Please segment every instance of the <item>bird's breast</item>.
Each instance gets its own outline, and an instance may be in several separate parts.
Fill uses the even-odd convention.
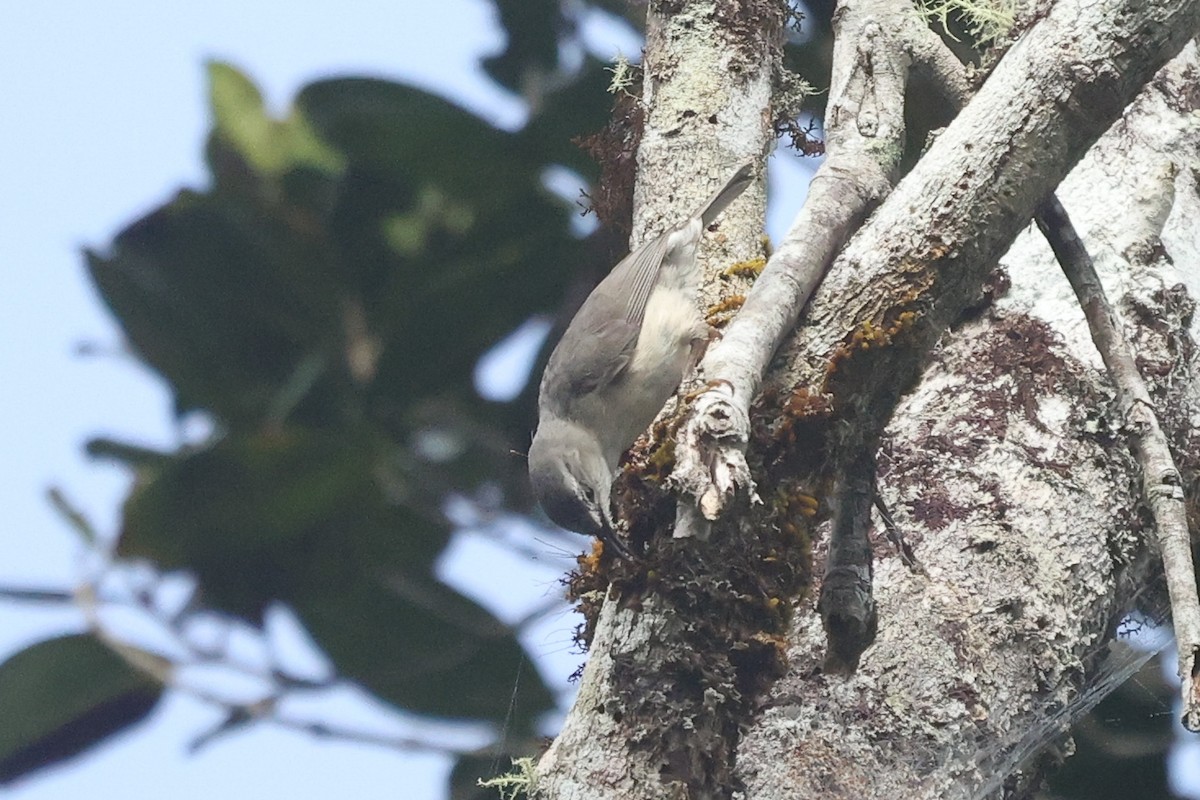
[[[660,287],[655,289],[648,300],[642,326],[629,370],[628,382],[640,388],[634,393],[639,399],[639,408],[628,410],[643,430],[649,424],[681,382],[690,356],[693,341],[704,336],[706,328],[695,305],[695,299],[682,291]]]

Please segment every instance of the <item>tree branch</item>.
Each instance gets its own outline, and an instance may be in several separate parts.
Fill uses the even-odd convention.
[[[1002,785],[1014,796],[1052,760],[1025,762],[1061,736],[1072,720],[1136,668],[1138,658],[1108,657],[1118,622],[1133,602],[1158,620],[1156,564],[1139,531],[1134,465],[1109,433],[1107,387],[1075,297],[1039,237],[1025,235],[1003,260],[1006,273],[993,273],[992,294],[1008,292],[981,312],[977,306],[942,339],[916,390],[902,399],[880,449],[880,482],[929,575],[927,579],[876,552],[876,591],[880,620],[879,638],[851,679],[832,678],[820,671],[826,644],[814,615],[798,609],[789,641],[789,667],[739,747],[739,766],[747,797],[789,800],[812,797],[983,798]],[[1200,127],[1186,103],[1200,60],[1191,45],[1185,54],[1158,75],[1060,188],[1118,304],[1178,454],[1200,453],[1200,438],[1191,425],[1200,400],[1190,335],[1198,329],[1182,282],[1200,289],[1200,212],[1193,174],[1200,166]],[[906,191],[903,181],[887,204]]]
[[[598,617],[577,699],[558,737],[539,763],[536,796],[593,800],[662,797],[665,783],[700,793],[728,782],[733,766],[735,722],[747,713],[750,698],[693,687],[676,691],[666,685],[673,667],[690,658],[714,663],[689,665],[695,674],[710,676],[728,669],[729,653],[705,653],[696,647],[669,600],[649,594],[635,607],[597,589]],[[649,4],[644,62],[645,127],[639,148],[633,239],[635,243],[684,217],[702,198],[708,187],[726,179],[736,164],[762,157],[773,143],[772,91],[782,63],[784,4],[771,0],[661,0]],[[742,291],[746,278],[723,276],[730,265],[761,257],[764,194],[753,186],[725,211],[716,228],[701,242],[700,261],[707,277],[700,304],[712,308]]]
[[[291,676],[273,664],[257,667],[234,658],[228,651],[210,652],[198,646],[186,636],[180,619],[170,618],[155,606],[123,598],[101,597],[96,581],[84,581],[69,597],[81,611],[92,634],[135,669],[169,690],[222,711],[225,716],[211,728],[197,735],[189,744],[189,750],[194,752],[223,736],[242,730],[253,724],[264,722],[319,738],[380,746],[403,752],[431,752],[464,755],[503,755],[507,752],[499,742],[484,749],[433,741],[426,734],[420,737],[383,733],[342,725],[333,721],[294,716],[281,710],[280,703],[297,690],[329,689],[339,684],[338,680],[310,680]],[[182,652],[184,657],[170,657],[136,645],[114,631],[102,618],[101,608],[116,605],[128,606],[145,614]],[[258,682],[260,690],[258,699],[247,701],[228,694],[212,691],[181,674],[185,669],[203,665],[217,666]],[[17,591],[3,594],[21,599],[60,599],[58,591],[49,590]]]
[[[1175,465],[1152,402],[1087,250],[1056,194],[1052,194],[1035,210],[1034,221],[1046,238],[1075,293],[1087,319],[1091,336],[1117,389],[1126,433],[1143,475],[1143,500],[1151,510],[1171,599],[1173,626],[1178,646],[1177,672],[1181,683],[1182,710],[1181,721],[1190,731],[1200,730],[1200,666],[1200,607],[1181,477]],[[935,81],[948,101],[959,110],[971,98],[965,70],[937,35],[926,28],[913,40],[914,58]]]
[[[857,0],[842,3],[834,20],[833,74],[825,123],[826,159],[812,180],[806,202],[721,339],[710,347],[699,368],[709,388],[699,395],[679,436],[672,482],[680,494],[675,536],[703,535],[707,522],[718,518],[738,491],[752,491],[753,482],[744,456],[750,433],[749,410],[770,360],[794,328],[804,306],[841,248],[870,210],[892,190],[904,143],[904,99],[910,63],[906,36],[917,23],[911,5],[890,0]]]
[[[1038,208],[1037,223],[1050,244],[1081,305],[1094,342],[1115,385],[1124,429],[1142,472],[1142,497],[1153,516],[1171,602],[1173,626],[1178,650],[1178,672],[1181,682],[1183,725],[1194,732],[1200,729],[1200,684],[1197,680],[1197,658],[1200,653],[1200,597],[1197,593],[1195,567],[1193,562],[1181,476],[1175,464],[1153,403],[1091,259],[1061,203],[1053,195]]]
[[[1179,50],[1196,29],[1196,3],[1139,5],[1130,1],[1099,7],[1061,1],[1003,59],[973,102],[947,129],[904,182],[905,192],[885,203],[856,238],[813,304],[828,308],[828,320],[812,313],[806,331],[819,333],[806,347],[808,381],[819,387],[832,356],[851,343],[855,329],[866,322],[893,326],[907,310],[904,343],[889,343],[892,368],[844,384],[843,394],[861,392],[879,401],[859,400],[875,410],[858,424],[882,428],[898,396],[895,387],[909,384],[933,341],[978,294],[985,273],[1046,196],[1158,67]],[[680,437],[674,482],[708,520],[717,518],[737,492],[753,490],[744,455],[749,429],[748,408],[776,346],[793,324],[824,263],[832,240],[799,221],[783,247],[806,248],[800,237],[809,233],[817,254],[800,276],[793,269],[766,270],[722,342],[701,364],[714,389],[701,398]],[[963,89],[944,56],[928,44],[916,48],[924,66],[947,76],[947,86]],[[683,533],[699,527],[694,513],[684,511],[676,531]],[[771,322],[754,295],[766,298],[783,311]],[[821,220],[839,230],[848,223],[843,213]],[[914,231],[913,214],[934,222],[928,228]],[[978,227],[973,215],[982,209],[988,224]],[[790,253],[772,260],[786,266],[793,260]],[[883,242],[889,255],[879,259],[876,248]],[[752,354],[740,363],[733,354],[743,351]],[[805,209],[822,199],[812,192]],[[913,41],[928,41],[927,29]],[[901,309],[891,299],[907,298]],[[876,118],[857,123],[871,127]],[[840,14],[856,4],[842,4]]]
[[[835,680],[819,670],[820,626],[802,607],[791,618],[787,673],[779,682],[770,653],[784,646],[763,620],[793,598],[732,581],[733,568],[761,581],[788,559],[751,546],[755,536],[781,547],[794,520],[775,517],[778,528],[737,530],[739,550],[654,535],[655,574],[621,575],[597,606],[591,658],[563,732],[539,764],[538,798],[637,798],[669,795],[770,797],[776,800],[814,796],[966,797],[979,783],[978,746],[1018,740],[1051,704],[1064,705],[1097,651],[1079,646],[1101,638],[1122,597],[1115,584],[1141,564],[1119,538],[1131,525],[1111,512],[1134,504],[1094,438],[1075,434],[1098,401],[1074,355],[1063,355],[1048,329],[1014,312],[959,336],[929,379],[935,383],[904,416],[905,429],[889,436],[889,490],[905,494],[906,527],[927,537],[917,545],[930,576],[913,575],[894,558],[880,565],[880,638],[855,677]],[[876,442],[902,394],[914,383],[935,341],[977,298],[996,260],[1046,196],[1156,71],[1198,27],[1198,2],[1060,1],[1008,53],[979,94],[853,238],[814,293],[802,329],[781,351],[788,368],[768,385],[776,398],[795,399],[798,387],[831,406],[826,427],[835,435]],[[672,1],[651,6],[674,14],[652,20],[647,48],[649,112],[655,117],[657,81],[699,80],[729,71],[720,57],[737,50],[739,38],[713,32],[711,23],[733,4]],[[689,139],[703,110],[674,105],[645,141],[663,149],[643,163],[642,207],[672,195],[686,164],[711,160],[711,136]],[[1034,392],[998,367],[1006,358],[1021,368],[1034,356],[1053,366],[1057,392],[1043,422]],[[749,600],[736,610],[760,626],[755,636],[698,642],[694,633],[728,621],[717,601],[732,587]],[[982,419],[1009,426],[1006,435],[977,444],[953,438]],[[777,486],[772,505],[792,509],[796,486]],[[770,116],[733,102],[714,119],[732,110],[757,120]],[[771,685],[775,705],[758,717],[763,688]],[[972,368],[994,362],[988,381],[972,378]],[[709,89],[725,100],[742,89],[735,85]],[[926,522],[948,514],[941,529],[913,518],[919,508]],[[749,403],[753,391],[735,388],[737,402]],[[1058,459],[1078,467],[1059,477]],[[638,230],[654,229],[657,220],[646,216]],[[1112,562],[1114,551],[1137,563]],[[707,565],[705,551],[726,560]]]
[[[1200,724],[1200,685],[1197,681],[1197,656],[1200,652],[1200,607],[1181,479],[1152,402],[1087,249],[1056,194],[1052,194],[1036,208],[1034,220],[1050,246],[1069,281],[1084,312],[1093,341],[1117,390],[1125,430],[1143,475],[1143,500],[1152,511],[1171,601],[1173,624],[1177,639],[1183,708],[1181,716],[1184,725],[1195,732]],[[944,44],[932,31],[927,30],[913,43],[920,56],[915,56],[939,85],[948,101],[960,109],[971,96],[964,70]]]

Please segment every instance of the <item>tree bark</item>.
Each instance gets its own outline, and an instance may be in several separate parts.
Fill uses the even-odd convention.
[[[632,239],[634,245],[684,218],[743,162],[764,158],[774,141],[771,108],[781,62],[784,18],[782,5],[768,0],[751,0],[738,12],[728,0],[661,0],[648,6],[642,97],[646,114],[639,150]],[[577,697],[559,735],[539,763],[536,797],[598,800],[670,796],[662,764],[650,731],[632,731],[623,711],[629,696],[614,679],[614,672],[650,672],[664,643],[677,640],[677,618],[669,605],[650,594],[637,609],[604,601]],[[703,238],[698,256],[706,283],[700,302],[705,309],[717,309],[748,288],[749,278],[726,273],[731,265],[748,262],[765,255],[761,230],[766,205],[761,178],[724,212],[714,233]],[[678,773],[717,774],[727,783],[731,774],[736,733],[729,713],[698,715],[689,722],[692,745],[677,741]],[[698,767],[697,760],[709,760],[707,768]]]
[[[1200,399],[1191,356],[1191,295],[1200,290],[1200,215],[1195,176],[1200,167],[1194,47],[1157,78],[1114,126],[1126,103],[1200,27],[1199,2],[1059,2],[1012,47],[975,99],[854,237],[820,287],[765,387],[758,435],[747,419],[751,464],[766,508],[736,507],[706,541],[669,539],[670,520],[645,479],[657,451],[643,442],[626,473],[625,517],[651,547],[645,565],[596,567],[611,588],[594,593],[591,656],[565,727],[538,766],[534,796],[546,798],[983,797],[1045,740],[1094,671],[1114,625],[1154,571],[1124,440],[1112,427],[1107,384],[1068,285],[1040,243],[1017,242],[998,273],[991,268],[1040,202],[1106,129],[1113,127],[1060,191],[1122,313],[1177,457],[1200,452],[1194,433]],[[672,2],[652,4],[646,52],[648,125],[640,154],[635,238],[683,214],[738,158],[764,150],[771,116],[762,88],[769,84],[779,27],[762,24],[772,3]],[[879,442],[879,483],[927,573],[915,573],[877,544],[875,582],[880,621],[878,640],[849,679],[824,673],[825,636],[807,598],[792,600],[808,580],[796,494],[821,492],[839,444],[853,427],[858,441]],[[732,208],[710,274],[754,254],[761,196]],[[804,425],[822,427],[817,462],[793,451],[810,444]],[[737,11],[761,15],[749,26]]]
[[[1000,263],[1012,287],[990,309],[946,335],[917,388],[899,405],[880,451],[881,485],[929,575],[914,575],[892,556],[881,557],[876,578],[882,632],[856,675],[846,681],[817,674],[825,639],[814,615],[799,613],[790,643],[788,671],[739,747],[739,769],[749,798],[873,797],[978,798],[1003,785],[1023,759],[1062,734],[1081,701],[1099,700],[1091,691],[1116,624],[1137,596],[1153,586],[1158,569],[1138,507],[1137,475],[1127,454],[1109,384],[1070,287],[1037,232],[1027,230]],[[1200,136],[1195,90],[1200,64],[1194,44],[1159,75],[1058,191],[1095,259],[1107,292],[1116,302],[1177,453],[1195,474],[1200,391],[1192,342],[1197,333],[1192,298],[1200,288],[1200,204],[1197,200]]]

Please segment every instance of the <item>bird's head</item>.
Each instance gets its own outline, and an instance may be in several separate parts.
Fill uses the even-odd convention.
[[[529,471],[532,487],[542,507],[551,520],[562,527],[584,534],[602,536],[613,531],[613,523],[609,506],[612,472],[595,437],[578,425],[552,418],[542,420],[531,444],[529,455]]]

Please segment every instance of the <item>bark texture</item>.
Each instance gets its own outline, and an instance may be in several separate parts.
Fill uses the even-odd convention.
[[[889,0],[860,0],[844,5],[834,21],[833,75],[825,122],[827,156],[811,183],[805,204],[746,299],[745,305],[705,356],[701,370],[710,387],[698,397],[687,428],[681,433],[673,484],[686,499],[679,506],[674,536],[703,536],[737,492],[749,484],[749,467],[743,455],[750,436],[749,407],[760,386],[766,366],[796,323],[802,309],[838,252],[865,217],[890,191],[896,179],[905,137],[904,100],[910,65],[907,41],[916,35],[916,8]]]
[[[1139,527],[1130,461],[1108,415],[1108,396],[1085,329],[1074,339],[1062,320],[1083,319],[1076,305],[1036,312],[1056,280],[1071,291],[1053,263],[1011,256],[1012,292],[993,308],[980,295],[998,296],[1005,281],[991,267],[1047,195],[1158,69],[1200,26],[1200,3],[1060,0],[1011,50],[976,97],[849,244],[821,285],[759,408],[758,468],[771,479],[764,509],[731,515],[706,542],[668,539],[673,511],[633,490],[620,492],[636,543],[650,543],[649,563],[607,573],[613,585],[586,598],[594,610],[591,657],[564,729],[539,764],[535,798],[974,797],[1003,777],[1050,713],[1066,706],[1087,676],[1115,620],[1153,563]],[[770,3],[666,0],[652,5],[646,51],[648,120],[640,158],[635,239],[670,222],[705,193],[689,177],[703,174],[714,184],[741,158],[764,149],[771,114],[745,100],[769,84]],[[929,574],[915,575],[882,547],[876,577],[881,623],[878,641],[851,678],[832,678],[820,670],[826,640],[807,600],[789,607],[807,578],[803,492],[818,493],[829,469],[805,454],[805,426],[821,426],[824,453],[835,452],[841,436],[874,442],[903,394],[879,452],[880,484]],[[1158,365],[1159,408],[1194,409],[1189,297],[1166,272],[1165,247],[1176,263],[1196,272],[1194,234],[1157,234],[1169,213],[1181,218],[1186,201],[1133,208],[1113,194],[1099,217],[1075,205],[1071,188],[1061,195],[1086,239],[1104,225],[1141,230],[1139,251],[1122,252],[1115,268],[1155,275],[1162,290],[1105,287],[1140,331],[1131,337],[1146,363]],[[1195,97],[1162,84],[1145,95],[1094,157],[1100,171],[1141,158],[1176,169],[1133,173],[1148,197],[1196,170]],[[737,203],[713,239],[758,232],[759,198]],[[642,443],[624,488],[648,473],[660,453]],[[757,252],[743,249],[718,256],[710,274]],[[929,350],[952,322],[958,326],[929,361]],[[1163,420],[1169,435],[1183,436],[1178,415]],[[734,24],[747,9],[759,15],[752,26]],[[708,304],[731,286],[717,277]]]
[[[747,699],[702,691],[682,697],[639,676],[676,673],[682,654],[694,650],[671,604],[652,594],[635,607],[606,599],[598,589],[594,604],[601,607],[577,699],[558,736],[538,765],[535,797],[603,799],[717,796],[704,787],[730,783],[738,726],[749,710]],[[633,236],[634,244],[682,219],[743,162],[762,159],[774,143],[772,99],[779,75],[784,22],[783,5],[767,0],[732,3],[728,0],[662,0],[649,4],[644,65],[645,127],[639,148]],[[700,301],[713,317],[723,308],[735,308],[751,280],[729,267],[763,257],[764,196],[761,179],[726,210],[715,229],[701,244],[699,259],[706,276],[706,288]],[[669,706],[680,718],[666,719]]]
[[[918,387],[901,402],[880,450],[880,486],[929,575],[912,574],[886,547],[879,548],[876,580],[881,622],[879,639],[849,680],[820,674],[825,638],[813,614],[798,613],[789,651],[789,670],[739,749],[739,769],[749,798],[980,798],[1003,786],[1019,795],[1015,765],[1061,735],[1076,710],[1098,698],[1092,690],[1117,622],[1136,596],[1154,586],[1157,565],[1138,505],[1138,476],[1120,432],[1121,415],[1070,286],[1037,233],[1028,230],[1005,257],[991,285],[996,293],[1012,282],[1000,300],[944,337]],[[1176,451],[1195,470],[1198,397],[1192,296],[1200,284],[1200,209],[1196,187],[1200,142],[1195,83],[1199,68],[1194,45],[1161,74],[1061,187],[1059,193],[1094,257],[1107,292],[1115,300]]]
[[[855,427],[881,427],[894,407],[896,396],[911,384],[921,359],[941,332],[976,296],[986,271],[1031,216],[1036,204],[1051,191],[1166,59],[1174,55],[1197,30],[1197,5],[1186,3],[1087,2],[1060,0],[1013,46],[969,105],[938,139],[903,182],[903,191],[889,199],[855,238],[813,298],[801,336],[793,337],[788,362],[807,361],[796,381],[822,387],[828,366],[838,356],[862,343],[863,324],[888,332],[887,364],[869,354],[844,364],[857,374],[840,378],[832,393],[859,395]],[[704,465],[736,462],[736,457],[688,457],[680,462],[700,466],[676,479],[698,498],[706,497]],[[716,421],[712,427],[743,427],[742,420]],[[756,366],[760,375],[768,364],[760,354]],[[746,392],[738,393],[744,408]]]
[[[1044,234],[1075,293],[1086,318],[1092,338],[1114,386],[1122,426],[1142,476],[1142,502],[1149,510],[1170,601],[1172,626],[1178,658],[1176,671],[1181,683],[1181,722],[1191,732],[1200,730],[1200,686],[1196,686],[1197,656],[1200,651],[1200,599],[1197,592],[1197,578],[1188,526],[1183,480],[1159,421],[1155,405],[1137,367],[1133,353],[1095,269],[1094,262],[1056,197],[1042,204],[1035,222]]]

